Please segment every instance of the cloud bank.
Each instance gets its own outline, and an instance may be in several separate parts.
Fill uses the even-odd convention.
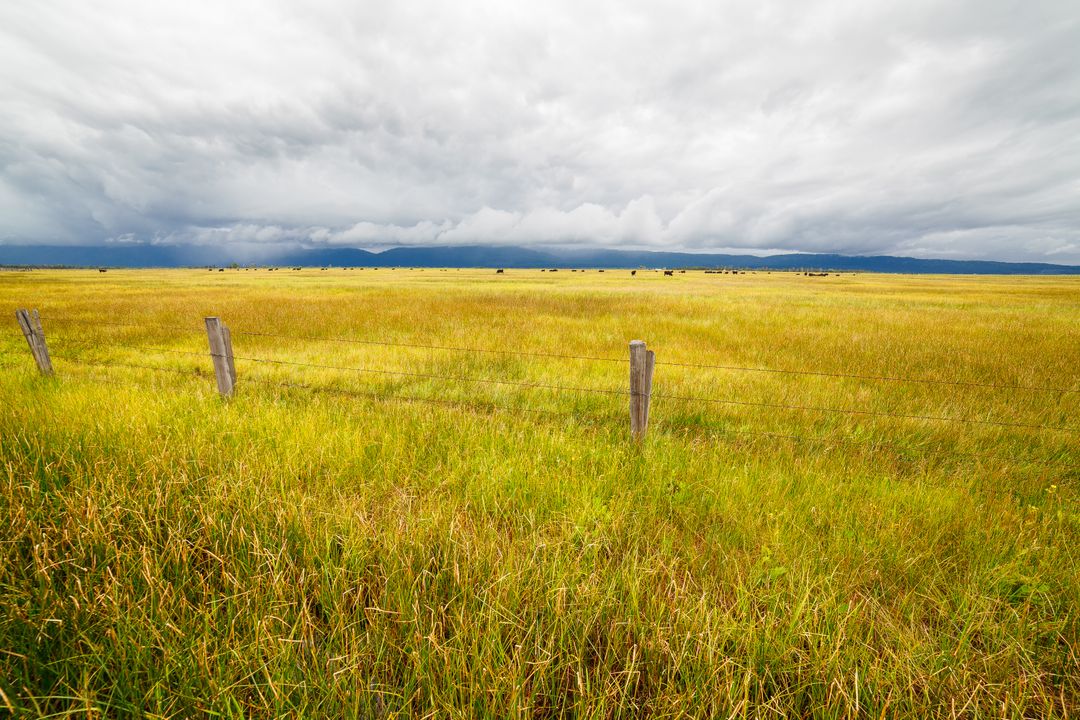
[[[589,245],[639,249],[843,252],[1080,263],[1080,19],[1072,2],[970,0],[944,4],[928,2],[586,3],[429,2],[405,3],[290,2],[39,2],[0,4],[0,244],[130,242],[337,245],[369,248],[441,244]]]

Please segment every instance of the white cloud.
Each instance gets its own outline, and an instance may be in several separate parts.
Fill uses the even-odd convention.
[[[847,3],[836,0],[720,4],[702,1],[517,4],[490,0],[449,3],[231,2],[142,3],[114,0],[88,4],[41,0],[0,6],[0,242],[97,243],[112,238],[151,242],[336,244],[378,248],[396,244],[504,243],[690,249],[731,248],[909,254],[1080,262],[1080,77],[1073,59],[1080,35],[1073,2],[985,0]]]

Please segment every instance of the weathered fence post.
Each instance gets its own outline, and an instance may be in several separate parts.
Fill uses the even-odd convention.
[[[655,362],[655,356],[653,352],[646,349],[646,342],[639,340],[630,341],[630,416],[632,437],[636,440],[643,439],[647,428],[650,403],[653,371]]]
[[[39,370],[42,374],[52,375],[53,371],[44,333],[41,323],[39,313],[36,309],[31,311],[24,309],[18,309],[15,314]]]
[[[233,394],[236,381],[236,374],[231,341],[231,335],[226,325],[217,317],[206,317],[205,322],[208,336],[210,352],[213,362],[218,391],[223,397],[228,397]]]

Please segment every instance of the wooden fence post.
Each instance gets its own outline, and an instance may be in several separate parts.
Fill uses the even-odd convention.
[[[651,395],[652,379],[655,360],[655,356],[653,352],[646,349],[646,342],[639,340],[630,341],[630,416],[632,437],[636,440],[642,440],[647,429]]]
[[[231,335],[226,325],[217,317],[205,317],[205,323],[208,336],[210,352],[213,363],[218,391],[224,397],[229,397],[233,394],[236,381],[236,374],[231,341]]]
[[[31,311],[24,309],[18,309],[15,314],[39,370],[43,375],[52,375],[53,371],[44,333],[41,323],[39,313],[36,309]]]

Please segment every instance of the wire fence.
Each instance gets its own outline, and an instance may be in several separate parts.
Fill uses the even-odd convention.
[[[691,403],[716,404],[804,412],[850,415],[905,420],[925,421],[1080,434],[1080,428],[992,419],[890,412],[864,409],[792,404],[701,396],[692,396],[651,393],[652,399]],[[574,386],[493,378],[418,372],[378,368],[316,363],[243,355],[232,355],[233,359],[247,362],[378,375],[404,377],[460,383],[499,385],[531,389],[624,396],[629,397],[631,392],[625,389]],[[97,348],[114,348],[200,357],[219,357],[215,353],[169,348],[143,344],[97,342],[93,343],[64,341],[66,344]],[[402,347],[421,347],[415,345],[395,343],[382,343],[387,346]],[[267,335],[262,333],[235,332],[234,335]],[[293,337],[275,334],[266,336],[281,338]],[[581,357],[577,356],[562,356],[550,355],[550,357]]]
[[[250,377],[244,382],[284,389],[298,389],[319,394],[328,394],[383,402],[418,403],[488,413],[524,413],[552,418],[570,419],[604,425],[622,421],[618,415],[562,411],[487,403],[412,396],[389,392],[363,392],[352,389],[293,382],[279,382],[266,378]],[[742,429],[718,426],[697,425],[672,428],[686,437],[714,437],[718,435],[756,439],[785,440],[803,444],[852,447],[872,451],[886,449],[901,455],[911,454],[912,448],[881,440],[863,441],[845,437],[831,437]],[[1020,460],[1026,463],[1047,467],[1062,467],[1062,462],[1028,457],[1020,458],[992,453],[967,452],[950,449],[934,448],[936,453],[957,457],[1012,464]],[[104,368],[120,367],[208,377],[211,373],[128,363],[98,363],[75,358],[64,358],[73,363]],[[1064,465],[1068,469],[1080,470],[1080,466]],[[112,381],[114,385],[131,385]]]
[[[240,376],[239,383],[266,387],[356,398],[376,402],[420,403],[486,413],[518,413],[555,418],[569,418],[597,425],[612,425],[626,419],[615,412],[574,411],[448,397],[466,385],[503,387],[526,391],[543,391],[559,397],[568,395],[634,399],[635,393],[626,388],[605,387],[359,365],[310,362],[249,354],[231,355],[231,342],[229,359],[263,368],[319,370],[351,375],[432,382],[448,389],[447,397],[423,397],[384,387],[362,390],[247,373]],[[1080,434],[1080,428],[1058,424],[1026,422],[1011,419],[903,412],[854,407],[838,407],[719,396],[671,394],[650,391],[648,401],[677,403],[689,407],[728,406],[832,416],[859,417],[908,423],[920,422],[1072,436]],[[217,353],[105,338],[68,337],[65,333],[58,338],[50,335],[50,342],[58,341],[61,353],[50,353],[57,360],[93,368],[138,370],[206,378],[215,375],[205,366],[173,367],[109,358],[94,358],[68,350],[88,350],[100,354],[111,350],[138,354],[143,358],[154,354],[216,359],[226,357]],[[1067,394],[1080,392],[1078,388],[823,371],[754,367],[724,364],[659,361],[655,365],[691,369],[765,373],[875,382],[904,383],[975,388],[998,391],[1022,391]],[[861,439],[854,432],[846,436],[824,436],[741,428],[705,418],[660,419],[661,430],[671,434],[747,437],[831,446],[861,447],[873,452],[884,449],[899,454],[911,454],[912,448],[901,443]],[[334,343],[415,350],[539,358],[546,360],[627,364],[627,359],[503,348],[497,349],[453,345],[268,332],[257,330],[236,330],[231,335],[311,343]],[[202,334],[199,328],[172,324],[136,323],[47,316],[50,326],[101,325],[145,332],[149,329],[168,334],[165,342],[174,342],[184,334]],[[1020,462],[1075,471],[1068,457],[1056,459],[962,451],[940,445],[930,450],[936,454],[1012,464]],[[0,368],[18,367],[18,362],[0,361]],[[13,355],[18,351],[0,350],[0,354]]]
[[[802,369],[761,367],[731,364],[679,362],[675,361],[657,361],[656,366],[773,374],[909,384],[936,385],[1006,391],[1021,391],[1066,394],[1080,393],[1080,383],[1073,387],[1016,384],[979,381],[901,376]],[[389,347],[454,352],[625,364],[626,359],[609,356],[581,355],[511,349],[480,348],[471,346],[415,343],[301,334],[285,334],[262,331],[234,331],[235,336],[263,337],[296,341],[326,342],[367,346]],[[150,328],[174,332],[201,333],[201,328],[172,325],[123,323],[108,321],[104,322],[94,319],[90,323],[143,330]],[[52,322],[74,322],[72,318],[46,318]]]

